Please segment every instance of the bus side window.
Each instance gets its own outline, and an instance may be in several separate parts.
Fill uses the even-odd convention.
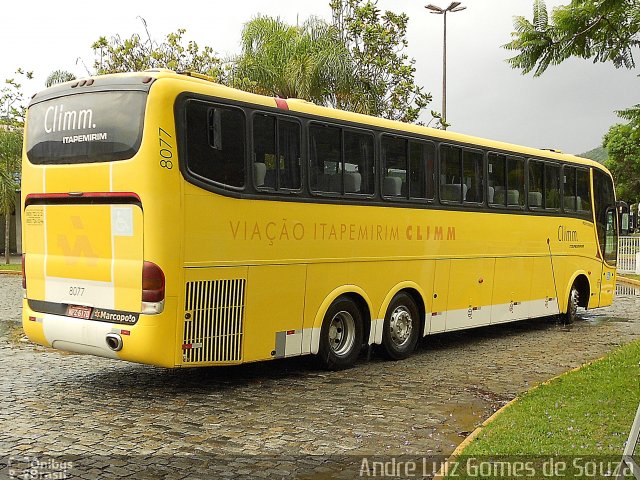
[[[462,203],[466,195],[468,187],[463,181],[462,162],[462,148],[448,145],[441,145],[440,150],[441,154],[440,157],[441,161],[440,166],[440,200],[446,202],[451,202]]]
[[[344,131],[345,155],[345,166],[344,189],[345,193],[359,193],[370,194],[374,193],[375,177],[375,172],[373,150],[373,137],[369,134],[350,131]]]
[[[508,206],[524,206],[524,184],[525,176],[524,159],[519,157],[508,157],[507,162],[507,186],[506,197]]]
[[[383,196],[394,197],[406,197],[407,189],[407,140],[400,138],[387,136],[383,136],[382,140],[383,162],[384,175],[383,182]]]
[[[488,200],[490,204],[495,205],[506,206],[506,178],[505,174],[506,164],[506,156],[489,152],[488,157]]]
[[[425,142],[409,141],[409,174],[410,178],[409,189],[410,198],[426,199],[433,200],[434,196],[434,188],[433,184],[434,176],[435,150],[435,144]]]
[[[435,145],[432,143],[387,136],[382,139],[384,177],[383,182],[383,195],[385,196],[434,200],[434,185]]]
[[[544,163],[539,161],[531,160],[530,158],[529,163],[528,196],[528,204],[531,209],[543,208],[544,177]]]
[[[189,172],[205,181],[209,181],[233,187],[243,187],[245,180],[245,118],[243,112],[237,109],[216,106],[197,100],[189,100],[186,104],[186,117],[187,123],[186,134],[187,168]]]
[[[297,123],[270,115],[256,114],[253,122],[254,150],[254,162],[255,186],[278,190],[285,189],[299,189],[301,184],[300,165],[300,129]]]
[[[585,213],[591,213],[592,209],[591,205],[590,184],[590,170],[578,168],[576,172],[577,198],[577,207],[580,212]]]
[[[258,114],[254,118],[253,125],[254,147],[254,179],[256,187],[276,188],[276,174],[275,170],[276,158],[276,139],[275,135],[276,121],[274,116]]]
[[[299,189],[301,186],[300,144],[300,125],[296,122],[279,119],[278,136],[278,189]]]
[[[482,203],[484,199],[483,162],[483,154],[477,151],[465,150],[463,152],[463,176],[466,194],[464,198],[464,202]]]
[[[544,195],[545,201],[545,208],[556,210],[560,207],[560,168],[558,165],[546,163],[545,166],[545,191]]]
[[[576,188],[576,171],[575,167],[570,167],[566,165],[562,168],[563,174],[563,207],[565,211],[575,212],[577,207]]]
[[[314,124],[309,128],[310,148],[311,190],[318,192],[341,193],[342,189],[341,133],[341,129],[320,124]]]

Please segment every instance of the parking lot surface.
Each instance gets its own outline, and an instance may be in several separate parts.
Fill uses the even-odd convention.
[[[308,478],[356,478],[363,458],[405,455],[440,459],[452,452],[465,436],[502,405],[535,384],[602,355],[640,336],[640,297],[632,288],[611,307],[583,313],[583,319],[565,328],[547,318],[428,337],[422,341],[414,355],[405,361],[389,362],[374,353],[368,362],[364,355],[354,369],[338,372],[319,371],[307,357],[224,368],[169,370],[45,349],[27,342],[19,328],[20,277],[0,276],[0,372],[0,477],[17,478],[30,467],[32,472],[57,473],[59,478]]]

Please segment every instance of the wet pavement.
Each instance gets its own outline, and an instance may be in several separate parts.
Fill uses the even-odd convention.
[[[401,362],[387,362],[374,353],[368,362],[364,355],[355,368],[340,372],[318,371],[307,357],[233,367],[169,370],[62,352],[35,346],[22,337],[19,324],[10,320],[19,319],[20,277],[0,277],[0,338],[0,369],[4,376],[0,386],[0,477],[18,477],[27,467],[34,471],[59,474],[58,478],[293,478],[356,478],[363,457],[384,457],[402,455],[442,458],[450,453],[475,427],[506,402],[540,382],[604,354],[619,346],[640,337],[640,291],[623,291],[612,307],[585,312],[572,327],[564,327],[547,318],[428,337],[422,341],[413,357]]]

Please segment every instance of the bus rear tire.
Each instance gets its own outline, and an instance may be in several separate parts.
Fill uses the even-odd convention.
[[[331,304],[324,317],[320,335],[319,349],[317,359],[322,367],[329,370],[340,370],[352,367],[360,353],[363,342],[363,323],[362,314],[357,304],[347,296],[340,296]]]
[[[402,292],[396,295],[390,303],[386,313],[383,328],[382,342],[381,349],[383,355],[392,360],[400,360],[409,357],[415,349],[420,334],[419,330],[420,324],[418,309],[415,302],[411,296],[406,293]]]
[[[564,325],[569,325],[574,323],[577,318],[577,311],[579,304],[579,292],[577,287],[575,283],[574,283],[571,288],[568,300],[567,309],[566,313],[561,316],[561,320]]]

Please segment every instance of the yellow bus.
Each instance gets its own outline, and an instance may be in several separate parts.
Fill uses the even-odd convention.
[[[155,70],[138,73],[108,75],[57,85],[35,95],[28,108],[22,178],[24,299],[23,327],[31,341],[54,348],[167,367],[226,365],[311,354],[330,370],[350,367],[365,347],[372,345],[392,360],[410,356],[421,336],[537,317],[560,315],[564,322],[574,321],[577,307],[594,308],[612,304],[616,275],[617,225],[613,183],[609,172],[598,163],[561,153],[522,147],[318,106],[301,100],[273,98],[240,91],[188,74]]]

